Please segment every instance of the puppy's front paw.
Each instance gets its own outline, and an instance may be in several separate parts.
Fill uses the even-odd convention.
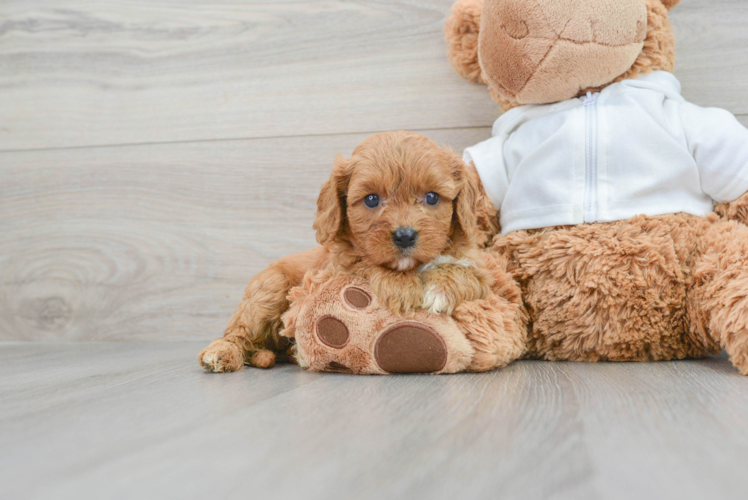
[[[422,309],[427,309],[430,313],[437,314],[451,314],[458,305],[458,298],[451,296],[441,287],[436,285],[433,285],[428,287],[424,295],[424,299],[422,305]]]
[[[207,370],[214,373],[236,371],[242,368],[244,361],[244,357],[240,348],[232,343],[218,338],[200,353],[198,358],[201,365]]]
[[[464,301],[481,299],[485,295],[487,288],[485,273],[476,267],[474,262],[464,259],[458,259],[448,256],[441,256],[421,268],[421,276],[425,291],[422,307],[432,313],[443,313],[450,314]]]

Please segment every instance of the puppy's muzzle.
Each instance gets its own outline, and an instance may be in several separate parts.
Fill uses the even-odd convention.
[[[402,250],[405,250],[413,247],[417,240],[418,236],[418,232],[412,228],[405,228],[401,227],[392,232],[392,239],[395,245]]]

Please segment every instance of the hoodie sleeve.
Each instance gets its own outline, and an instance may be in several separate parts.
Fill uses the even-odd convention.
[[[698,166],[702,190],[718,203],[735,200],[748,191],[748,130],[728,111],[716,108],[702,108],[690,103],[683,103],[681,107],[681,118],[689,149]]]
[[[465,149],[463,156],[463,160],[467,163],[472,163],[476,169],[486,192],[494,206],[500,209],[507,191],[509,184],[503,151],[504,139],[502,136],[497,136]]]

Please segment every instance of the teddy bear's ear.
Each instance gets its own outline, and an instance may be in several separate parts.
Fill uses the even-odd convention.
[[[331,176],[322,186],[317,202],[317,214],[313,226],[317,233],[316,238],[319,244],[328,243],[340,235],[344,226],[346,207],[345,193],[348,181],[348,162],[342,155],[337,154]]]
[[[485,83],[479,63],[478,54],[478,45],[480,21],[483,4],[483,0],[458,0],[453,6],[450,16],[446,21],[444,29],[448,47],[448,57],[452,65],[459,74],[470,81]]]
[[[680,0],[661,0],[664,5],[667,9],[671,9],[680,3]]]

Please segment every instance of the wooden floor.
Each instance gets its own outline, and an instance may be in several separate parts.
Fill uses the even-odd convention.
[[[289,364],[266,371],[249,368],[233,374],[204,374],[195,361],[200,342],[156,343],[0,344],[0,497],[10,499],[240,498],[379,499],[666,499],[745,498],[748,491],[748,384],[724,358],[650,364],[580,364],[524,361],[494,373],[445,376],[359,376],[309,373]]]
[[[441,27],[453,0],[128,0],[93,2],[81,0],[0,0],[0,499],[200,498],[407,499],[517,498],[622,499],[748,498],[748,378],[739,376],[724,357],[675,363],[601,365],[521,362],[499,372],[478,375],[365,377],[306,373],[293,366],[223,375],[204,374],[195,360],[201,347],[221,333],[249,278],[279,257],[314,246],[312,225],[319,186],[329,174],[336,151],[347,155],[369,134],[390,129],[414,129],[458,151],[487,138],[499,112],[483,86],[466,83],[448,65]],[[686,98],[699,105],[726,107],[748,126],[748,3],[744,0],[685,0],[671,13],[679,48],[678,75]]]

